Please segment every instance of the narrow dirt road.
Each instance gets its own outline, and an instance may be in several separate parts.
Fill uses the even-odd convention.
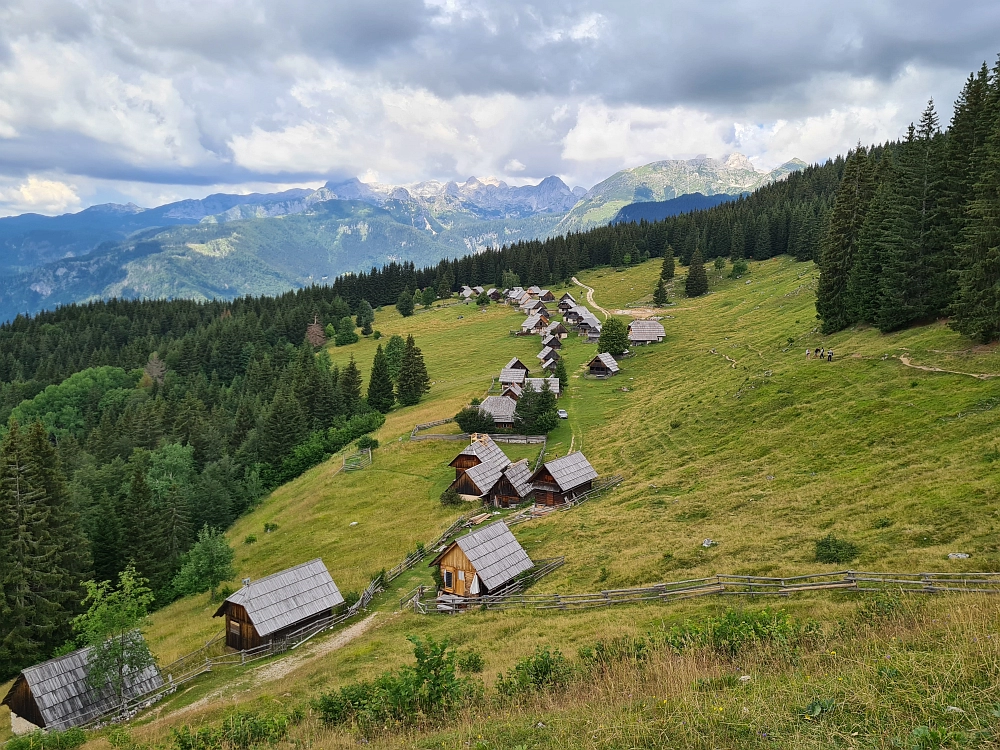
[[[577,285],[585,289],[586,291],[586,299],[590,306],[604,314],[605,320],[609,317],[609,312],[604,308],[598,305],[595,301],[593,296],[594,292],[594,289],[582,283],[574,276],[571,280]]]
[[[912,363],[909,357],[905,355],[901,355],[898,360],[907,367],[924,371],[962,375],[972,377],[977,379],[984,380],[1000,377],[1000,374],[990,374],[986,373],[982,374],[968,373],[958,371],[948,370],[932,366],[919,365]]]

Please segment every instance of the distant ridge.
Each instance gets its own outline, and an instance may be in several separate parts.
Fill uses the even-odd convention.
[[[662,201],[639,202],[630,204],[621,208],[612,220],[612,224],[646,221],[652,222],[692,211],[707,209],[736,199],[749,193],[734,194],[719,194],[707,196],[697,192]]]

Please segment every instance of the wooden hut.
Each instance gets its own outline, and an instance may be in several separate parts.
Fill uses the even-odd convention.
[[[564,313],[578,305],[575,299],[571,294],[567,292],[562,295],[558,303],[558,308],[560,312]]]
[[[610,353],[600,353],[591,360],[588,366],[589,372],[592,376],[605,378],[610,377],[616,374],[620,371],[618,364]]]
[[[564,339],[568,337],[569,331],[563,323],[557,322],[551,322],[543,331],[543,335],[550,337],[556,337],[560,339]]]
[[[538,359],[542,361],[543,363],[550,360],[557,360],[561,357],[552,347],[544,347],[540,353],[536,355]]]
[[[495,288],[490,288],[487,292],[487,296],[494,302],[500,302],[503,298],[503,292]]]
[[[468,499],[486,497],[500,478],[505,467],[504,464],[487,461],[472,467],[465,471],[450,485],[450,489],[454,489],[458,494]],[[504,456],[505,463],[510,463]]]
[[[507,430],[513,428],[514,424],[514,417],[517,401],[508,395],[502,395],[500,396],[489,396],[480,404],[479,408],[482,413],[490,415],[493,419],[495,424],[498,429]]]
[[[549,505],[560,505],[591,489],[593,481],[599,476],[581,452],[575,452],[563,457],[543,464],[530,478],[533,489],[536,504]]]
[[[548,319],[542,315],[536,314],[531,314],[521,326],[521,330],[523,334],[539,334],[548,324]]]
[[[226,617],[226,645],[237,650],[247,650],[281,639],[296,630],[328,616],[346,602],[321,559],[318,558],[294,567],[248,583],[224,601],[213,617]]]
[[[540,301],[545,302],[554,302],[555,298],[554,294],[550,291],[546,289],[542,289],[539,293],[538,297]]]
[[[429,565],[440,568],[443,592],[454,596],[471,597],[489,594],[509,583],[522,573],[535,566],[503,521],[498,521],[451,542]]]
[[[548,347],[552,349],[558,349],[562,347],[561,338],[557,335],[553,335],[543,331],[542,346],[544,347]]]
[[[529,370],[528,366],[523,363],[518,357],[514,357],[503,367],[506,369],[519,369],[527,373]]]
[[[532,492],[532,486],[530,482],[531,472],[526,458],[508,465],[494,484],[488,495],[488,500],[494,507],[503,508],[510,507],[521,503],[528,499]]]
[[[628,327],[628,337],[631,344],[636,345],[644,345],[662,342],[665,335],[664,327],[658,321],[650,320],[633,320]]]
[[[501,463],[505,465],[510,462],[498,445],[487,434],[472,434],[471,443],[467,446],[448,464],[456,470],[456,481],[465,471],[483,463]]]
[[[503,386],[500,396],[506,396],[517,402],[523,394],[523,389],[520,385],[513,383]]]
[[[501,371],[499,377],[499,381],[501,385],[518,384],[523,384],[526,377],[526,371],[518,368],[505,367]]]
[[[87,677],[91,648],[84,648],[25,669],[18,675],[9,691],[0,703],[9,707],[12,713],[12,727],[15,723],[15,716],[39,728],[63,730],[86,724],[117,709],[118,699],[110,684],[103,689],[96,689],[88,681]],[[163,686],[163,680],[157,666],[153,665],[140,671],[126,670],[123,695],[128,699],[137,698]],[[136,631],[134,637],[141,639],[141,634]]]
[[[524,382],[524,389],[531,388],[536,391],[541,391],[546,383],[549,385],[549,390],[558,397],[560,394],[560,385],[558,377],[547,377],[543,378],[526,378]]]

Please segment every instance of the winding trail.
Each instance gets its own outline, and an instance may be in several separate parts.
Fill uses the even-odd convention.
[[[607,320],[610,315],[607,310],[596,303],[593,296],[594,292],[593,288],[582,283],[574,275],[571,279],[575,284],[585,289],[587,302],[594,308],[604,314],[605,320]]]
[[[988,380],[994,378],[1000,377],[1000,374],[979,374],[956,371],[930,366],[913,364],[908,356],[901,354],[898,358],[904,366],[924,371],[946,373],[967,376],[982,380]]]

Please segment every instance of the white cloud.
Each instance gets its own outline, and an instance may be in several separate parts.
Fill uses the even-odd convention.
[[[57,214],[64,213],[80,208],[81,201],[75,186],[58,180],[47,179],[32,175],[24,182],[18,185],[6,188],[0,188],[0,213],[7,215],[29,212],[48,214]]]

